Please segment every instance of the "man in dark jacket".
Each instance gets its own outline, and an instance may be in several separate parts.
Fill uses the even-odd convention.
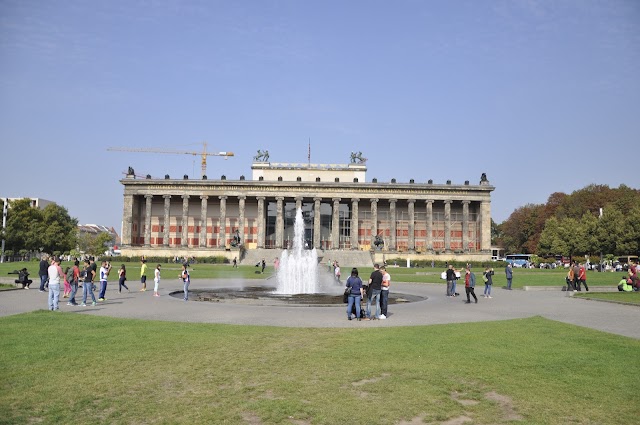
[[[39,291],[41,292],[45,292],[45,286],[47,282],[48,278],[48,270],[49,264],[47,255],[43,255],[39,264],[39,272],[38,272],[40,279],[40,286]]]
[[[379,269],[379,264],[374,264],[374,271],[371,273],[369,281],[369,289],[370,295],[367,300],[366,313],[367,319],[371,319],[371,306],[374,301],[375,303],[376,311],[375,315],[375,319],[380,319],[381,310],[380,307],[380,299],[383,277],[383,276]]]

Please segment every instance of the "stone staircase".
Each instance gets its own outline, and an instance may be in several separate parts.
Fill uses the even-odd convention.
[[[317,250],[318,258],[320,264],[326,267],[327,260],[336,261],[343,267],[364,267],[371,268],[373,265],[373,261],[369,251],[341,250]],[[283,250],[279,249],[254,249],[246,251],[245,255],[239,262],[244,265],[255,265],[264,258],[266,262],[267,266],[272,266],[275,258],[281,256]]]

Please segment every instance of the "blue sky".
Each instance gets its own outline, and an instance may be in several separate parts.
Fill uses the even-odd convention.
[[[592,183],[640,187],[638,175],[640,120],[640,1],[363,1],[79,1],[0,0],[0,196],[40,197],[58,202],[82,223],[96,223],[121,228],[123,171],[130,165],[140,174],[200,177],[198,156],[107,152],[112,145],[198,151],[206,140],[210,151],[234,151],[234,159],[208,158],[208,178],[250,176],[252,158],[258,149],[268,149],[273,162],[306,162],[309,139],[313,163],[348,163],[350,151],[360,151],[369,159],[367,178],[463,183],[477,182],[484,171],[496,189],[492,198],[493,219],[501,223],[520,205],[544,202],[553,191],[571,192]]]

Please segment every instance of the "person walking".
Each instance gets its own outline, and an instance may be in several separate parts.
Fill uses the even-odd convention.
[[[352,312],[355,305],[356,320],[360,321],[361,306],[361,302],[363,295],[363,286],[362,281],[359,277],[358,268],[353,268],[349,277],[346,282],[346,288],[350,288],[349,296],[348,297],[347,314],[348,320],[352,320]]]
[[[40,286],[39,291],[41,292],[45,292],[45,284],[47,283],[48,277],[49,259],[47,255],[43,255],[39,263],[39,268]]]
[[[578,290],[580,290],[580,284],[584,285],[586,291],[589,291],[586,280],[586,268],[584,264],[580,264],[579,268],[578,281]]]
[[[66,267],[64,271],[64,285],[63,298],[67,298],[69,295],[71,291],[71,287],[69,281],[72,277],[73,275],[73,271],[71,267]]]
[[[237,268],[238,267],[237,262],[237,257],[234,257],[233,260],[233,268]]]
[[[146,273],[147,269],[146,260],[142,258],[141,262],[141,266],[140,279],[142,286],[141,290],[139,291],[143,292],[146,291],[146,280],[147,278]]]
[[[118,292],[121,293],[123,286],[129,293],[130,291],[125,282],[126,282],[126,269],[125,264],[122,264],[121,267],[118,272],[119,279],[118,284],[119,282],[119,288]]]
[[[261,272],[263,275],[266,267],[266,261],[264,257],[261,261]]]
[[[471,270],[470,266],[468,266],[465,273],[465,288],[467,300],[466,301],[467,304],[471,303],[470,296],[473,296],[475,303],[479,303],[477,297],[475,294],[475,279],[476,281],[475,275]]]
[[[98,301],[105,301],[106,292],[107,286],[108,275],[111,269],[110,263],[104,260],[101,265],[100,272],[100,288]]]
[[[69,295],[69,300],[67,305],[73,306],[77,306],[78,304],[75,299],[78,288],[80,272],[79,267],[79,262],[80,261],[76,260],[72,268],[72,273],[71,280],[68,281],[71,287],[71,291]]]
[[[160,281],[161,276],[160,273],[161,266],[162,265],[158,264],[154,272],[154,295],[155,297],[159,297],[158,289]]]
[[[485,298],[492,298],[491,294],[492,280],[492,276],[494,275],[494,271],[493,268],[491,268],[487,267],[484,272],[483,275],[483,280],[485,284],[484,295]]]
[[[507,282],[507,290],[512,290],[512,282],[513,272],[511,263],[508,263],[505,269],[505,273]]]
[[[183,280],[184,301],[188,301],[188,290],[190,282],[190,277],[189,273],[187,269],[188,265],[187,263],[183,263],[183,268],[181,274],[178,276]]]
[[[579,278],[579,265],[577,261],[576,260],[573,264],[573,271],[574,281],[573,279],[574,286],[574,290],[581,291],[580,283]]]
[[[335,265],[334,274],[337,281],[340,282],[341,272],[340,267],[338,262],[335,262]]]
[[[391,278],[390,275],[386,269],[386,266],[382,266],[381,271],[383,278],[381,285],[380,307],[381,310],[380,319],[386,319],[388,311],[388,302],[390,282]]]
[[[85,307],[86,305],[87,295],[90,293],[92,300],[92,305],[95,306],[97,305],[96,299],[93,290],[93,281],[95,276],[95,272],[92,268],[89,260],[84,260],[84,269],[81,275],[84,277],[83,290],[83,299],[82,306]]]
[[[370,295],[367,301],[366,314],[367,320],[371,320],[371,305],[375,302],[376,311],[375,315],[375,319],[380,319],[380,298],[381,288],[383,276],[380,270],[380,266],[376,263],[374,266],[374,271],[371,273],[369,281],[369,289]]]
[[[61,279],[64,279],[64,275],[60,266],[60,259],[53,257],[51,263],[47,270],[49,285],[48,308],[51,311],[58,311],[59,307],[60,283]]]
[[[456,271],[453,266],[452,264],[449,264],[447,269],[446,272],[446,281],[447,283],[446,294],[449,298],[450,297],[454,296],[455,293],[451,291],[453,291],[454,285],[456,278]]]

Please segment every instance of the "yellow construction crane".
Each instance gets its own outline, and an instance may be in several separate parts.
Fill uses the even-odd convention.
[[[201,155],[201,177],[206,176],[206,168],[207,156],[222,156],[225,160],[229,157],[234,156],[234,152],[207,152],[207,143],[203,141],[203,148],[202,152],[198,152],[174,150],[170,150],[155,148],[140,148],[118,147],[111,147],[106,149],[109,151],[115,151],[138,152],[152,153],[173,154]]]

